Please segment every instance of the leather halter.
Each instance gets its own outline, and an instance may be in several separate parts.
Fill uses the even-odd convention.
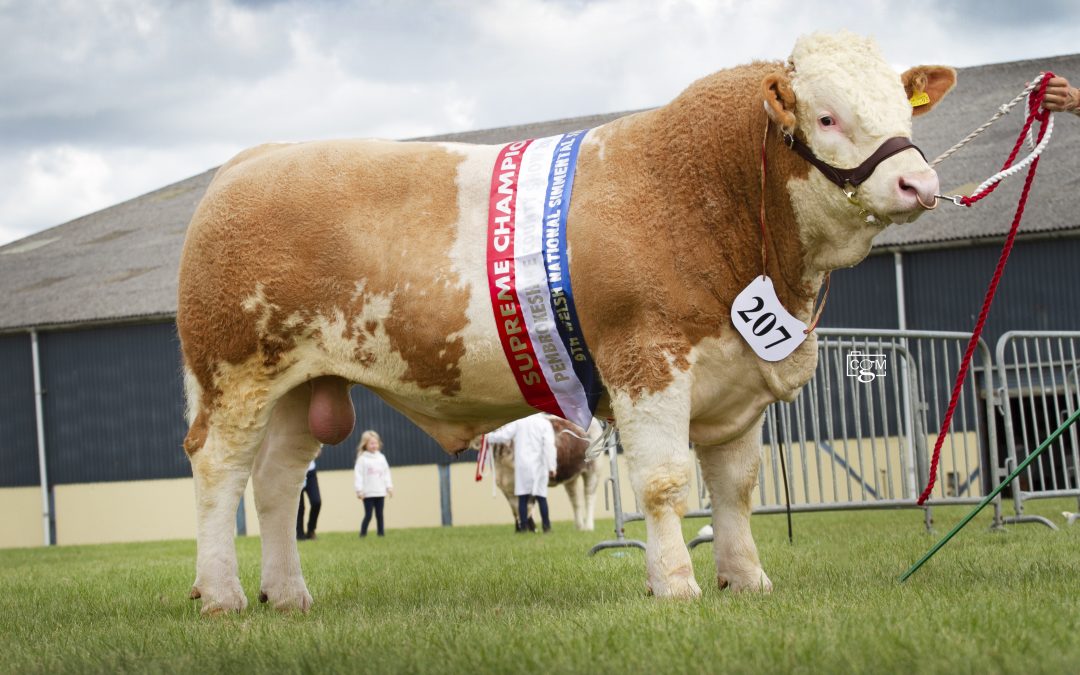
[[[807,145],[789,133],[784,132],[783,139],[785,144],[821,171],[824,176],[839,187],[847,192],[856,187],[868,179],[880,163],[886,159],[908,148],[913,148],[921,154],[925,161],[925,155],[909,138],[901,137],[890,138],[883,142],[876,151],[857,167],[850,169],[843,169],[832,166],[817,157]]]

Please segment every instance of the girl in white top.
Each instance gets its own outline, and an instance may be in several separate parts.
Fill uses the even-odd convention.
[[[365,513],[359,536],[365,538],[372,515],[376,516],[377,532],[378,536],[384,536],[383,506],[386,496],[393,497],[393,485],[388,463],[381,451],[383,442],[374,430],[368,430],[363,433],[357,449],[357,457],[354,469],[354,485],[357,497],[363,501]]]

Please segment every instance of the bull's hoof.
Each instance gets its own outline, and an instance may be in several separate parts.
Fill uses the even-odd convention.
[[[205,616],[217,616],[241,612],[247,607],[248,601],[237,579],[225,584],[220,588],[214,588],[206,584],[201,584],[197,589],[193,589],[193,593],[197,592],[202,604],[201,613]]]
[[[701,590],[691,572],[687,575],[675,575],[663,580],[650,580],[647,584],[648,594],[660,599],[691,600],[701,597]]]
[[[265,589],[260,592],[260,602],[269,603],[274,609],[285,612],[298,611],[305,613],[309,611],[313,603],[313,599],[308,591],[302,577],[275,584],[266,584]]]
[[[219,616],[223,615],[243,612],[246,608],[248,603],[246,597],[242,594],[212,599],[203,596],[202,601],[201,613],[205,616]]]
[[[771,581],[762,569],[759,568],[749,573],[739,574],[717,574],[717,580],[718,588],[722,590],[726,588],[732,593],[751,592],[768,593],[772,591],[773,586]]]

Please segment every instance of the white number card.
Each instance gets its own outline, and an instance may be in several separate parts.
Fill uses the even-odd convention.
[[[787,312],[776,296],[773,283],[768,276],[756,276],[752,282],[738,295],[732,305],[731,312],[732,323],[756,354],[764,360],[772,362],[779,361],[787,357],[806,339],[805,324]]]

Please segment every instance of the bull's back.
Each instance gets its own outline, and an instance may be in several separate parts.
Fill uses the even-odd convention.
[[[337,141],[260,147],[244,152],[220,168],[190,224],[181,262],[177,321],[187,364],[204,389],[215,389],[214,375],[223,364],[247,364],[267,372],[286,367],[304,348],[317,348],[330,359],[372,372],[372,377],[410,382],[420,388],[452,393],[460,386],[461,331],[464,327],[469,284],[459,274],[448,255],[458,237],[460,224],[458,168],[466,155],[435,144],[370,141]]]

